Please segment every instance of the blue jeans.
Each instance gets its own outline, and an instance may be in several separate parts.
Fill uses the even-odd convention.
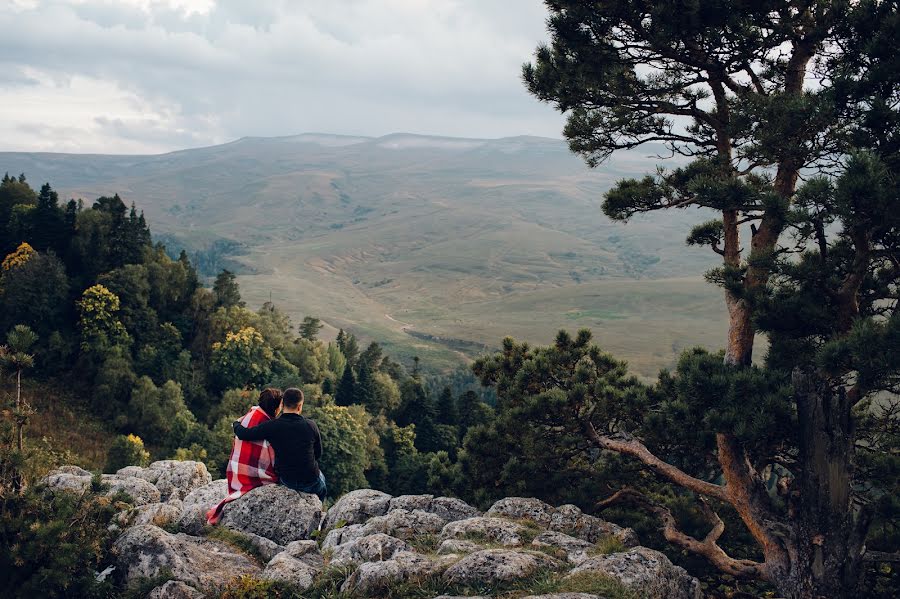
[[[324,502],[327,492],[326,479],[320,470],[318,478],[315,482],[308,484],[300,484],[280,478],[279,483],[298,492],[315,494]]]

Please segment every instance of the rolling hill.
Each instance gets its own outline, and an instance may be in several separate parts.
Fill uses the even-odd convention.
[[[389,351],[403,358],[420,355],[425,362],[444,368],[497,345],[505,334],[546,344],[559,328],[592,327],[601,345],[625,358],[645,377],[672,363],[680,349],[697,344],[718,347],[725,334],[724,306],[718,291],[703,282],[701,274],[714,263],[706,251],[685,248],[683,239],[698,215],[679,211],[637,218],[626,225],[609,221],[600,210],[603,193],[619,178],[652,172],[659,161],[652,148],[622,153],[600,168],[591,171],[558,140],[524,137],[491,140],[446,138],[403,134],[374,138],[306,134],[279,138],[245,138],[223,145],[148,156],[0,153],[0,170],[26,173],[32,182],[50,181],[63,197],[91,199],[116,192],[145,212],[152,230],[174,251],[186,247],[209,274],[224,265],[238,269],[244,297],[252,307],[271,299],[297,319],[312,313],[333,328],[346,327],[363,336],[385,341]]]

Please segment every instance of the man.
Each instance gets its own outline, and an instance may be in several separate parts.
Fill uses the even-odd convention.
[[[296,388],[290,388],[284,391],[282,402],[282,415],[277,419],[262,423],[252,428],[243,427],[239,421],[234,422],[233,426],[236,437],[241,440],[268,440],[274,450],[275,456],[275,469],[279,477],[279,483],[299,492],[317,494],[322,501],[326,495],[326,481],[317,463],[322,454],[322,444],[320,434],[315,422],[301,415],[304,401],[303,391]]]

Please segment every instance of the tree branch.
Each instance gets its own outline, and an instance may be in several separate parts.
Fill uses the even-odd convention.
[[[652,501],[644,495],[627,487],[620,490],[610,497],[597,504],[598,509],[602,510],[612,505],[625,502],[640,506],[655,515],[661,521],[661,530],[666,540],[688,551],[704,557],[722,572],[736,577],[768,580],[765,564],[750,560],[736,559],[729,556],[718,546],[717,542],[725,528],[722,520],[703,499],[699,498],[701,511],[706,519],[712,524],[712,528],[702,541],[690,536],[679,530],[676,519],[670,510],[661,504]]]

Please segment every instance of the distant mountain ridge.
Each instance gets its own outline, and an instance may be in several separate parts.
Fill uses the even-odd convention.
[[[709,317],[722,307],[715,290],[704,285],[697,276],[713,263],[705,251],[685,250],[683,241],[696,215],[679,212],[634,219],[629,225],[609,221],[600,210],[603,195],[618,179],[652,173],[665,151],[660,147],[619,153],[598,169],[590,169],[560,140],[526,136],[491,139],[456,138],[400,133],[375,137],[307,133],[274,138],[246,137],[225,144],[154,155],[115,155],[0,152],[0,170],[25,173],[33,183],[51,182],[63,198],[119,194],[145,212],[152,228],[174,251],[185,246],[211,270],[225,265],[240,269],[242,290],[251,306],[271,298],[295,317],[313,313],[330,324],[387,341],[402,357],[420,354],[446,366],[471,352],[468,347],[495,347],[505,333],[546,343],[557,327],[590,326],[648,375],[672,360],[683,345],[717,342],[719,331]],[[660,297],[660,305],[644,303],[648,294]]]

